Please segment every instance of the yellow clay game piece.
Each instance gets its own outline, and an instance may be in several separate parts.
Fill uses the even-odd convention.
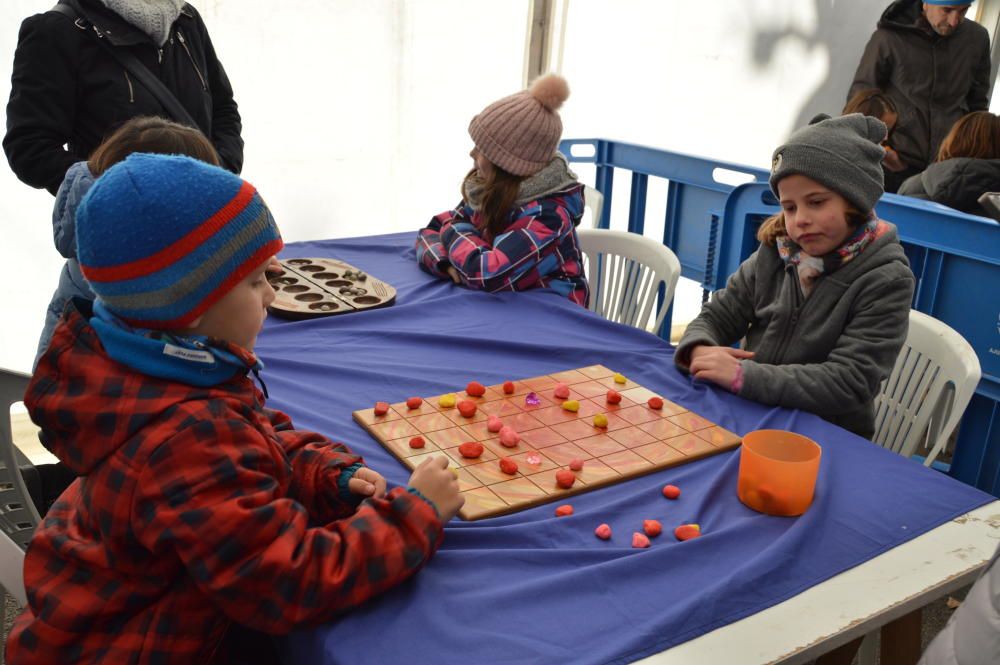
[[[580,406],[579,401],[575,400],[568,400],[562,403],[562,408],[567,411],[574,412],[578,412]]]
[[[593,419],[593,423],[595,427],[602,428],[606,428],[608,425],[608,417],[604,414],[596,414]]]
[[[619,373],[616,373],[613,378],[614,382],[618,384],[625,384],[627,380],[625,376]]]
[[[454,393],[450,393],[441,396],[438,401],[439,406],[443,408],[450,408],[455,406],[456,402],[456,396]]]

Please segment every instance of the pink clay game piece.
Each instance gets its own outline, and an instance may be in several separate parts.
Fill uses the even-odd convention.
[[[667,485],[662,488],[662,492],[664,496],[668,499],[674,500],[678,498],[681,494],[681,490],[677,487],[673,485]]]
[[[621,403],[622,398],[621,394],[616,391],[612,389],[613,390],[608,390],[606,398],[607,403],[613,405]]]
[[[555,388],[553,392],[554,397],[558,399],[563,400],[567,399],[570,395],[570,391],[569,387],[564,384],[559,383]]]
[[[570,470],[577,472],[582,470],[584,465],[583,460],[575,458],[570,461],[568,465]]]
[[[595,535],[599,538],[603,540],[609,540],[612,535],[612,531],[609,525],[604,522],[595,529]]]
[[[663,408],[664,402],[662,398],[655,396],[650,397],[647,403],[650,408],[656,410],[660,410]]]
[[[425,444],[425,439],[421,436],[415,436],[409,440],[409,447],[413,449],[419,449],[424,448]]]
[[[469,396],[476,397],[481,397],[485,395],[486,390],[484,385],[476,381],[473,381],[468,384],[466,388],[466,392]]]
[[[500,432],[503,426],[502,420],[498,416],[494,415],[489,415],[487,421],[487,430],[492,433]]]
[[[502,385],[503,393],[508,395],[513,394],[515,389],[514,385],[512,381],[507,381]]]
[[[643,534],[638,532],[634,532],[632,538],[632,548],[648,548],[650,545],[650,541],[648,537]]]
[[[558,517],[570,516],[574,513],[573,507],[569,504],[559,505],[555,510],[555,515]]]
[[[423,401],[422,397],[411,397],[406,400],[406,404],[407,408],[411,410],[416,409],[420,407]]]
[[[575,473],[567,469],[561,469],[555,473],[557,486],[564,489],[568,489],[572,487],[576,479]]]
[[[380,416],[385,415],[389,410],[389,403],[382,401],[380,401],[375,403],[374,410],[374,416]]]
[[[574,412],[578,412],[580,406],[579,401],[575,400],[567,400],[562,403],[562,407],[565,411]]]
[[[647,536],[651,538],[659,536],[662,532],[662,526],[660,522],[656,520],[643,520],[643,530]]]
[[[684,541],[702,536],[699,524],[685,524],[676,528],[674,532],[675,538],[679,541]]]
[[[593,426],[600,428],[608,428],[608,417],[604,414],[596,414],[593,419]]]
[[[461,443],[458,449],[461,455],[465,458],[469,458],[471,459],[480,457],[484,451],[484,447],[482,443],[472,441]]]
[[[517,462],[507,457],[504,457],[499,460],[499,467],[502,472],[509,475],[516,475],[518,468]]]
[[[470,400],[463,400],[457,403],[457,408],[460,414],[461,415],[466,418],[470,418],[475,415],[477,408],[476,403]]]
[[[499,439],[501,444],[505,447],[512,448],[517,446],[520,440],[520,435],[512,428],[508,426],[503,426],[499,431]]]

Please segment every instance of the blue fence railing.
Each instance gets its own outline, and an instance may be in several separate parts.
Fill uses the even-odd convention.
[[[961,213],[934,203],[888,194],[876,205],[879,216],[895,224],[918,281],[913,307],[949,324],[971,343],[982,365],[983,377],[962,421],[949,474],[963,481],[1000,497],[1000,224],[992,220]],[[698,281],[709,291],[723,287],[729,275],[757,248],[756,231],[763,219],[778,211],[777,202],[766,185],[767,171],[632,145],[600,140],[566,140],[560,148],[571,162],[593,162],[597,170],[596,187],[606,196],[601,227],[609,227],[614,169],[632,170],[632,187],[628,230],[643,233],[649,176],[670,180],[663,242],[679,255],[684,276]],[[716,181],[717,168],[750,175],[755,181],[733,186]],[[593,150],[590,156],[573,155],[582,148]]]

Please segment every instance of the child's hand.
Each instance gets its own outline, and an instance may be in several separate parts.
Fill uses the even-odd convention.
[[[446,270],[448,275],[455,284],[460,284],[461,280],[460,276],[457,270],[454,266],[448,266]]]
[[[464,503],[464,497],[459,493],[457,477],[448,467],[448,460],[444,455],[426,459],[415,469],[409,480],[409,485],[418,491],[435,505],[443,522],[448,522],[458,511]]]
[[[357,469],[348,482],[348,488],[350,492],[365,497],[380,498],[385,495],[386,485],[386,481],[383,476],[377,472],[366,467],[362,467]]]
[[[741,359],[749,359],[755,357],[753,352],[727,347],[702,345],[694,347],[691,353],[691,361],[689,365],[689,373],[698,380],[710,381],[730,391],[737,392],[739,388],[733,385],[737,378],[741,376],[740,363]]]
[[[906,169],[906,164],[901,159],[896,151],[888,145],[882,145],[885,150],[885,154],[883,158],[883,162],[886,168],[893,172],[898,172]]]

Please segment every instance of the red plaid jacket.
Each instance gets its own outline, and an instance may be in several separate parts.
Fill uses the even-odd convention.
[[[219,645],[232,621],[271,634],[286,633],[296,626],[327,620],[411,576],[430,558],[442,539],[442,526],[432,505],[399,487],[380,500],[345,501],[338,492],[339,473],[361,459],[343,446],[317,434],[294,430],[287,415],[263,407],[263,398],[245,375],[221,385],[199,388],[139,374],[107,357],[93,329],[79,312],[71,311],[60,325],[30,384],[25,401],[47,447],[80,475],[48,513],[28,548],[24,570],[29,605],[17,620],[6,645],[7,662],[15,665],[69,663],[225,663]]]

